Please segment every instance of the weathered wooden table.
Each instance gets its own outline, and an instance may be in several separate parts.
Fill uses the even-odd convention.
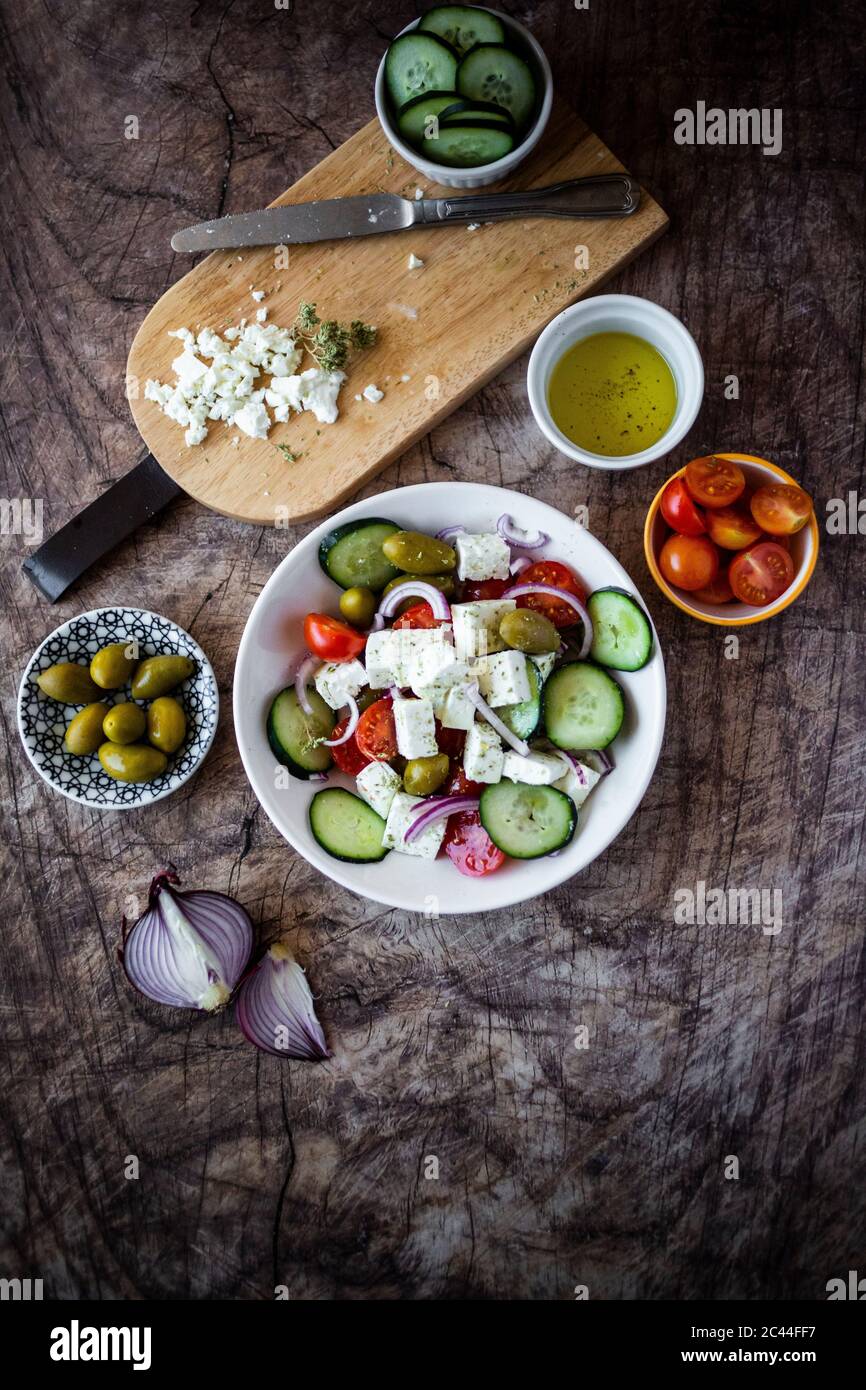
[[[864,1259],[864,955],[863,535],[826,535],[812,586],[781,619],[743,632],[732,660],[721,633],[690,621],[661,600],[646,571],[640,538],[647,501],[669,465],[611,477],[572,468],[545,445],[530,419],[520,361],[379,479],[382,487],[426,479],[492,480],[570,507],[587,502],[591,528],[623,561],[648,599],[665,647],[670,699],[667,739],[657,775],[638,814],[605,856],[571,884],[512,913],[434,921],[381,909],[335,888],[286,847],[257,808],[234,746],[229,699],[235,650],[252,603],[295,534],[244,527],[183,501],[138,534],[52,610],[22,578],[23,538],[3,535],[3,1103],[3,1276],[42,1276],[47,1297],[268,1299],[281,1284],[296,1298],[571,1298],[582,1284],[591,1298],[814,1297]],[[10,85],[4,89],[2,433],[6,497],[43,498],[48,532],[141,456],[123,392],[126,350],[147,308],[186,265],[168,249],[172,229],[203,217],[262,204],[370,117],[372,77],[385,40],[416,11],[402,3],[323,8],[295,0],[294,12],[250,0],[192,5],[7,4]],[[559,89],[672,214],[672,231],[610,287],[652,297],[683,317],[701,345],[707,369],[706,405],[675,463],[714,448],[740,448],[773,458],[814,492],[823,526],[827,499],[863,492],[864,396],[859,376],[864,317],[862,26],[856,5],[589,5],[544,0],[508,8],[530,23],[552,57]],[[29,651],[64,616],[110,602],[140,602],[191,630],[213,659],[225,702],[216,744],[201,774],[174,799],[131,816],[93,814],[49,792],[27,765],[15,731],[15,687]],[[316,1067],[258,1057],[227,1019],[199,1021],[132,997],[113,958],[120,923],[168,860],[189,885],[212,885],[241,897],[265,935],[285,927],[309,971],[334,1058]],[[674,144],[674,112],[697,103],[783,108],[783,152]],[[781,925],[677,925],[674,894],[699,885],[781,893]],[[739,399],[726,399],[723,381],[738,376]]]

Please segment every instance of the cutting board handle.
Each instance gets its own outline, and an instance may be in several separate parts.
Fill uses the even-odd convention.
[[[570,180],[543,188],[505,193],[482,193],[454,198],[425,199],[423,210],[425,222],[480,222],[523,217],[596,218],[629,216],[638,209],[640,198],[640,187],[637,181],[625,173],[615,173]]]

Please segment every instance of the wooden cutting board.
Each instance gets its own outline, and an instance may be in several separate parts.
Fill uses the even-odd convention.
[[[488,224],[470,232],[465,226],[419,230],[290,248],[287,269],[275,269],[274,247],[214,252],[171,288],[148,314],[132,343],[128,364],[132,413],[145,442],[164,470],[197,500],[225,515],[261,524],[314,519],[333,510],[529,346],[541,330],[564,307],[599,287],[660,235],[669,223],[663,209],[644,192],[639,211],[627,219],[581,220],[535,219]],[[170,365],[181,346],[166,333],[181,326],[223,328],[256,313],[250,287],[265,290],[270,323],[290,327],[301,299],[316,301],[321,317],[372,322],[379,326],[378,344],[350,362],[335,425],[319,425],[310,411],[273,427],[267,440],[254,440],[220,422],[213,423],[203,444],[187,449],[181,429],[143,396],[146,379],[174,380]],[[449,191],[428,183],[391,150],[377,121],[372,121],[277,199],[279,204],[382,191],[433,196]],[[621,170],[623,166],[575,114],[558,101],[539,146],[502,189],[542,186],[565,179]],[[386,393],[378,404],[354,400],[372,382]],[[425,262],[421,270],[406,267],[410,251]],[[290,463],[276,446],[285,445],[298,457]]]

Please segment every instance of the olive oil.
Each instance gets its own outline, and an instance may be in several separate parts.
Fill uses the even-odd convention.
[[[664,435],[672,421],[677,405],[676,383],[668,363],[655,347],[637,336],[622,332],[604,332],[587,336],[566,350],[553,367],[548,390],[548,405],[555,424],[568,439],[587,452],[610,457],[630,455],[651,447]]]

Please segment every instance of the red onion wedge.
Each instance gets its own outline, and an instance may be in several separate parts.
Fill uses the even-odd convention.
[[[484,700],[480,693],[477,685],[465,686],[467,697],[486,721],[514,751],[525,757],[529,755],[530,751],[529,745],[512,732]]]
[[[304,973],[285,944],[277,940],[243,981],[239,989],[236,1010],[236,1021],[247,1040],[263,1051],[275,1056],[307,1060],[323,1059],[330,1055],[323,1032],[315,1013],[313,999]]]
[[[155,876],[150,886],[147,911],[129,928],[123,922],[123,941],[119,954],[130,983],[143,994],[161,1004],[212,1012],[225,1005],[240,980],[254,944],[252,924],[246,911],[233,899],[221,893],[208,891],[178,892],[171,885],[180,882],[173,870]]]
[[[376,612],[371,625],[368,630],[368,633],[372,633],[380,631],[385,627],[385,620],[383,616],[380,612]]]
[[[335,738],[323,740],[323,745],[327,747],[334,747],[346,743],[353,735],[357,727],[360,715],[359,707],[355,698],[351,696],[346,696],[346,703],[349,710],[349,715],[346,726],[342,734]]]
[[[529,534],[518,527],[511,516],[506,513],[499,517],[497,523],[497,531],[501,538],[514,548],[532,550],[540,548],[550,542],[550,536],[542,531],[538,531],[535,535]]]
[[[447,542],[451,540],[455,535],[466,532],[466,527],[462,525],[452,525],[442,529],[436,533],[436,538]]]
[[[379,606],[379,612],[385,618],[392,617],[400,605],[408,598],[417,597],[425,600],[430,604],[434,617],[440,620],[448,620],[451,616],[450,605],[442,592],[433,585],[426,582],[415,580],[398,585],[385,596]]]
[[[467,795],[454,795],[429,798],[416,817],[405,830],[403,838],[405,842],[411,842],[439,820],[464,812],[478,810],[479,798]]]
[[[530,583],[532,584],[517,585],[506,590],[502,597],[516,599],[522,596],[533,594],[541,594],[558,599],[567,604],[577,613],[583,624],[583,640],[576,659],[583,660],[591,648],[593,637],[593,626],[587,608],[575,595],[564,589],[554,586],[541,583]]]
[[[299,704],[304,712],[309,715],[314,714],[306,693],[307,684],[314,669],[321,664],[318,658],[308,654],[302,661],[297,670],[294,680],[295,691]]]

